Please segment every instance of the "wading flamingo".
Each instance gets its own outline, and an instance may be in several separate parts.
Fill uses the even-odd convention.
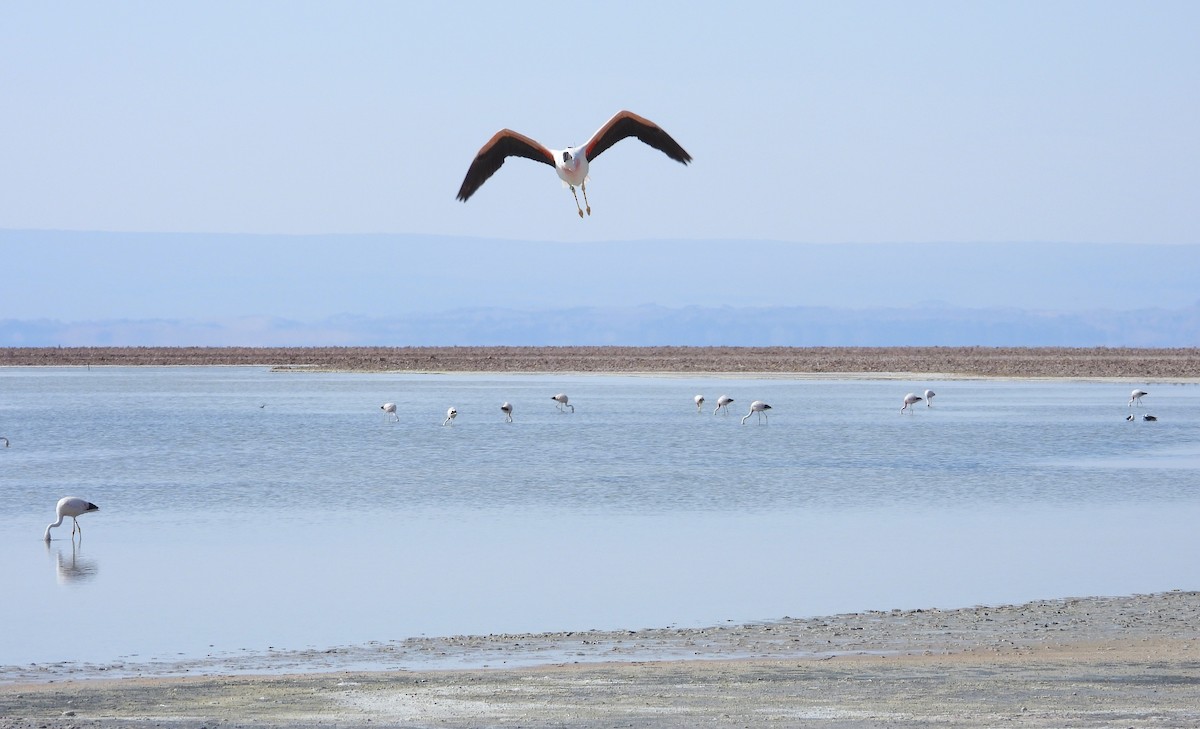
[[[1141,398],[1150,393],[1140,389],[1136,389],[1132,391],[1128,406],[1132,407],[1135,403],[1141,406]]]
[[[723,410],[727,416],[728,412],[728,405],[734,402],[733,398],[726,395],[720,395],[717,400],[717,406],[714,410],[714,415],[718,412]]]
[[[443,425],[449,425],[457,416],[457,411],[454,407],[450,407],[447,411],[445,420]]]
[[[704,396],[699,394],[694,397],[694,401],[696,405],[697,412],[700,412],[703,404],[705,400]]]
[[[759,417],[759,422],[761,422],[767,417],[765,411],[772,409],[770,405],[762,401],[755,400],[751,404],[749,412],[741,419],[741,424],[744,425],[746,420],[752,415],[757,413]]]
[[[381,409],[385,414],[389,414],[397,421],[399,420],[398,416],[396,412],[396,404],[392,402],[388,402],[381,405]]]
[[[512,413],[513,407],[510,403],[506,401],[500,406],[500,410],[505,414],[506,418],[506,422],[513,423]]]
[[[560,393],[552,396],[552,400],[556,401],[558,410],[563,411],[563,407],[569,407],[572,413],[574,412],[574,407],[569,403],[569,399],[567,395],[563,393]]]
[[[935,392],[927,388],[924,392],[924,397],[928,408],[932,406],[932,399],[936,396]]]
[[[916,403],[921,401],[922,397],[918,396],[913,393],[908,393],[903,400],[903,405],[901,409],[902,414],[906,410],[912,411],[908,409]]]
[[[48,543],[51,539],[50,530],[61,525],[65,517],[71,517],[73,521],[72,539],[77,530],[82,537],[82,530],[77,521],[77,517],[86,513],[99,510],[98,506],[80,497],[64,497],[57,502],[56,509],[57,520],[46,527],[44,538]]]

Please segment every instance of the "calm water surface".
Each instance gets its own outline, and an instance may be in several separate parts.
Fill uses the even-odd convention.
[[[875,609],[964,606],[1066,596],[1200,588],[1200,386],[1136,382],[932,381],[825,381],[649,377],[272,373],[262,368],[0,369],[0,433],[13,442],[0,456],[0,664],[168,660],[242,651],[318,648],[427,635],[702,625]],[[79,519],[85,536],[72,543],[69,519],[47,547],[41,535],[61,495],[82,495],[102,508]],[[1136,385],[1150,391],[1144,406],[1159,422],[1126,422],[1128,393]],[[932,407],[899,414],[902,395],[930,387],[939,393]],[[754,398],[772,403],[768,424],[738,423]],[[736,398],[730,416],[711,414],[720,393]],[[567,391],[577,412],[560,414],[550,396]],[[400,420],[393,423],[378,406],[397,401]],[[499,404],[513,404],[515,423],[505,424]],[[460,412],[452,426],[441,426],[450,405]],[[691,402],[698,392],[708,399],[700,414]]]

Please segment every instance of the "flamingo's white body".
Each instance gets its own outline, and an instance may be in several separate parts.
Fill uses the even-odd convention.
[[[1140,389],[1136,389],[1132,391],[1131,396],[1129,402],[1129,406],[1132,407],[1135,403],[1141,406],[1141,398],[1149,393]]]
[[[908,393],[903,400],[903,405],[900,412],[903,412],[922,400],[922,397],[912,393]]]
[[[513,423],[512,413],[513,407],[510,403],[506,401],[500,407],[501,411],[505,414],[506,418],[506,422]]]
[[[395,420],[399,420],[398,416],[396,412],[396,404],[392,402],[388,402],[381,405],[381,410],[386,414],[390,414]]]
[[[443,425],[449,425],[457,416],[457,411],[454,407],[450,407],[447,411],[445,420]]]
[[[531,138],[509,129],[500,130],[478,151],[468,170],[457,196],[459,200],[465,202],[502,166],[508,157],[516,156],[553,166],[558,176],[574,195],[579,216],[584,217],[584,208],[580,207],[575,188],[580,187],[583,192],[587,215],[591,214],[586,188],[590,162],[614,144],[628,137],[634,137],[685,165],[691,161],[691,156],[669,135],[654,123],[629,111],[620,111],[604,124],[584,145],[577,147],[570,146],[562,150],[551,149]]]
[[[564,407],[570,408],[571,412],[574,413],[574,407],[569,403],[569,399],[567,395],[563,393],[560,393],[552,396],[552,400],[556,401],[558,410],[562,411]]]
[[[713,415],[723,410],[728,415],[728,405],[734,402],[733,398],[726,395],[720,395],[717,400],[717,405],[714,411]]]
[[[694,401],[696,405],[698,413],[700,412],[705,399],[703,395],[698,394],[694,397]]]
[[[56,511],[57,520],[47,526],[44,536],[45,541],[51,541],[50,530],[61,525],[65,517],[69,517],[73,519],[72,539],[77,531],[82,535],[82,530],[77,521],[77,517],[86,513],[99,510],[98,506],[80,497],[64,497],[57,502]]]
[[[756,413],[758,414],[760,422],[767,416],[765,411],[772,409],[770,405],[762,401],[755,400],[751,404],[749,412],[741,419],[741,424],[744,425],[746,420],[752,415]]]
[[[932,406],[932,399],[936,396],[935,392],[927,388],[924,392],[924,397],[928,408]]]

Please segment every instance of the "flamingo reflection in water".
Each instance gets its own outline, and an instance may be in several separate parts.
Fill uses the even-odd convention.
[[[82,546],[72,539],[70,555],[68,555],[63,547],[58,548],[55,554],[56,577],[59,585],[66,585],[90,581],[97,576],[99,569],[96,561],[82,556]],[[51,549],[51,545],[47,541],[46,546],[48,553]]]

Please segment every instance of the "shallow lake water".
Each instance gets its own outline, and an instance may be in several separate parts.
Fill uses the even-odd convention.
[[[913,381],[601,376],[276,373],[264,368],[0,368],[0,432],[12,445],[0,450],[0,666],[185,660],[223,654],[325,648],[418,636],[708,625],[877,609],[969,606],[1075,595],[1110,595],[1200,587],[1200,388],[1193,384],[1005,380]],[[57,499],[81,495],[102,509],[79,518],[83,537],[72,540],[70,518],[43,541]],[[899,413],[902,395],[930,387],[938,393],[932,406]],[[755,398],[772,404],[767,421],[741,420]],[[1127,401],[1134,386],[1151,391],[1131,423]],[[550,396],[566,391],[577,411],[563,414]],[[720,394],[735,398],[729,415],[712,413]],[[514,404],[514,423],[503,422],[502,401]],[[451,426],[442,424],[451,405],[459,412]],[[396,401],[398,421],[379,408]],[[699,392],[707,398],[699,413],[691,400]]]

